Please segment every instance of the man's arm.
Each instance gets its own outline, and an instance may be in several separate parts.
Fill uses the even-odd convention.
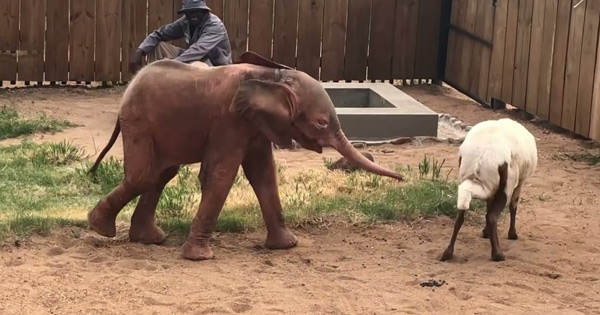
[[[203,59],[207,54],[211,50],[219,44],[223,40],[227,39],[227,32],[223,25],[217,24],[207,25],[204,29],[198,41],[193,44],[186,50],[182,54],[174,59],[182,62],[187,63],[194,61],[199,61]]]
[[[138,48],[142,50],[146,54],[151,51],[157,46],[159,42],[179,39],[184,37],[183,26],[183,17],[171,23],[166,25],[165,25],[156,30],[146,37],[144,41],[140,45]]]

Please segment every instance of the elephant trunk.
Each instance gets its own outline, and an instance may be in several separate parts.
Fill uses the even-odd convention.
[[[365,170],[378,175],[390,177],[401,181],[403,180],[403,176],[395,172],[389,170],[376,164],[368,159],[364,156],[357,150],[354,147],[349,141],[341,129],[336,133],[335,140],[331,144],[333,148],[334,148],[347,159],[352,162],[353,162],[361,168]]]

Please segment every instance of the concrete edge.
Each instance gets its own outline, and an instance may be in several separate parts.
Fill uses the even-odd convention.
[[[456,138],[445,138],[425,136],[417,136],[415,137],[403,137],[385,140],[374,141],[364,140],[349,140],[355,148],[364,148],[389,144],[396,145],[412,144],[421,145],[428,143],[444,143],[456,145],[460,145],[464,142],[464,137]],[[446,113],[439,113],[437,114],[440,119],[448,121],[454,128],[461,129],[468,132],[473,126],[463,122],[456,117]],[[294,140],[293,143],[293,147],[287,150],[294,150],[302,147],[298,145]],[[283,149],[274,144],[272,145],[276,149]]]

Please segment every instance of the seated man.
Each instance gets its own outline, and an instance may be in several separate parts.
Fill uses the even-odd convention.
[[[171,23],[163,26],[149,35],[133,53],[130,59],[130,71],[135,74],[142,64],[142,56],[148,55],[149,62],[165,58],[174,59],[182,62],[198,64],[198,62],[203,62],[209,66],[223,65],[232,63],[230,43],[226,29],[222,21],[210,11],[204,0],[183,0],[182,8],[177,13],[186,15]],[[187,50],[164,42],[184,38],[188,46]]]

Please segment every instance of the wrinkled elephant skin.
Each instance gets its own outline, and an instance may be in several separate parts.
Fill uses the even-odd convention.
[[[199,67],[172,60],[162,60],[151,63],[137,74],[124,92],[114,132],[89,173],[94,174],[100,162],[122,131],[124,155],[124,180],[98,203],[88,215],[89,224],[94,231],[106,237],[112,237],[116,235],[115,221],[120,210],[137,196],[141,195],[132,217],[129,237],[131,241],[149,244],[161,244],[165,239],[165,235],[155,222],[155,209],[164,187],[177,173],[180,165],[201,162],[200,178],[202,195],[199,207],[182,250],[183,257],[192,260],[208,259],[214,257],[208,242],[238,170],[241,166],[258,199],[267,231],[265,246],[271,249],[287,249],[297,245],[297,237],[286,227],[279,197],[272,143],[282,147],[291,146],[293,139],[306,149],[321,153],[324,146],[333,147],[344,156],[367,171],[401,180],[400,175],[375,164],[356,151],[342,132],[333,104],[320,83],[306,74],[272,62],[250,52],[241,55],[241,63],[216,67]]]

